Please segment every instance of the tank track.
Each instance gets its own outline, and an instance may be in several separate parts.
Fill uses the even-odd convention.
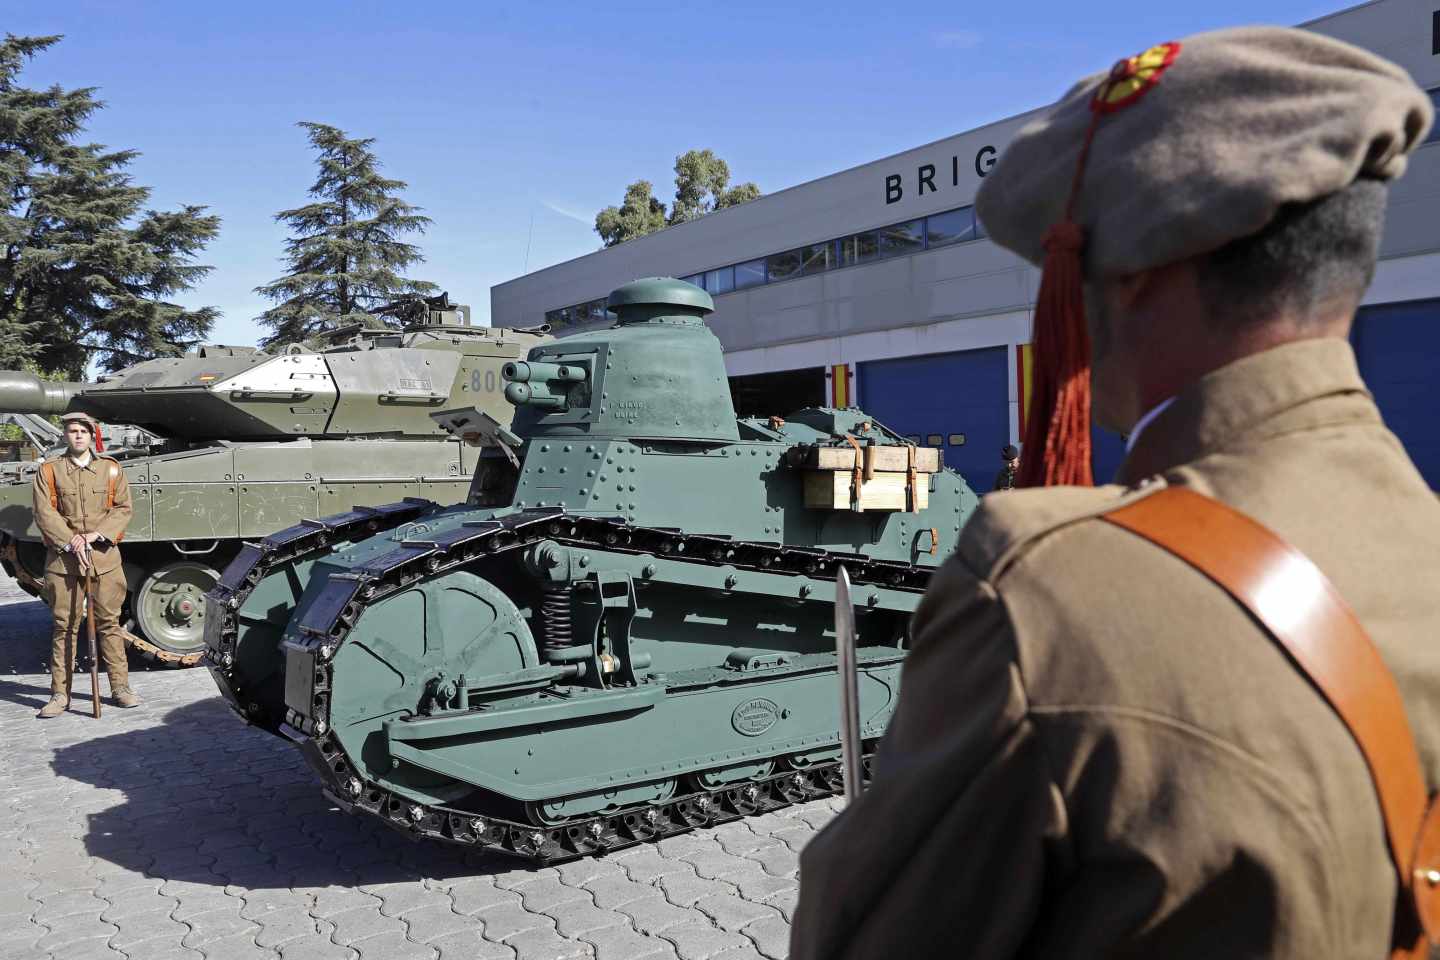
[[[298,646],[288,640],[287,688],[296,690],[292,669],[308,675],[311,711],[305,715],[288,706],[281,732],[296,743],[321,778],[323,793],[343,811],[368,813],[412,837],[439,840],[549,863],[606,852],[844,792],[840,762],[803,764],[777,757],[778,770],[766,777],[573,820],[554,826],[512,821],[438,805],[423,805],[365,779],[328,726],[332,658],[365,607],[424,578],[549,539],[566,546],[614,552],[659,554],[669,559],[833,580],[844,564],[854,584],[924,592],[933,568],[851,554],[630,525],[621,519],[567,514],[557,509],[526,511],[495,520],[470,521],[431,540],[419,534],[353,570],[333,576],[306,610]],[[223,611],[210,655],[218,683],[238,635],[235,617],[249,593],[275,564],[319,548],[359,521],[358,511],[293,527],[241,552],[211,595]],[[873,754],[866,752],[863,765],[868,780]]]
[[[271,535],[259,543],[247,543],[223,573],[220,583],[206,597],[217,601],[224,616],[207,618],[203,658],[226,701],[247,722],[277,734],[282,717],[264,718],[246,708],[242,701],[243,690],[238,682],[235,657],[238,640],[238,612],[253,589],[273,567],[329,548],[332,544],[380,534],[411,520],[436,506],[432,501],[416,498],[407,499],[378,507],[363,507],[317,520],[307,520]]]

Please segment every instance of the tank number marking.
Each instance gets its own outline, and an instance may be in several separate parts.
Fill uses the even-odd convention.
[[[494,392],[496,388],[496,375],[494,370],[482,371],[477,369],[471,371],[470,380],[470,391],[475,392]]]
[[[780,709],[777,704],[767,698],[753,698],[738,705],[732,713],[732,725],[736,731],[743,735],[752,737],[761,735],[771,728],[780,718]]]

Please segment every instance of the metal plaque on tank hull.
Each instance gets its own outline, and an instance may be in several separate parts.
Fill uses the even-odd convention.
[[[780,709],[777,704],[767,698],[753,698],[738,705],[733,712],[731,722],[735,730],[745,736],[759,736],[769,730],[780,718]]]

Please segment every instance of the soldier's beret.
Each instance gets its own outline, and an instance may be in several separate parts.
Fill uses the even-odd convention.
[[[97,433],[95,421],[87,414],[82,412],[68,412],[59,417],[62,428],[66,428],[72,423],[78,423],[86,427],[93,437]]]
[[[1077,169],[1084,173],[1075,194],[1073,219],[1084,231],[1086,273],[1090,275],[1124,275],[1204,253],[1262,229],[1284,204],[1310,201],[1342,189],[1362,176],[1390,180],[1404,172],[1407,154],[1423,140],[1434,118],[1430,100],[1401,67],[1352,45],[1298,28],[1250,27],[1216,31],[1157,46],[1078,83],[1048,112],[1024,126],[984,181],[976,199],[976,210],[991,238],[1037,265],[1043,260],[1046,230],[1063,219]],[[1095,117],[1090,153],[1083,166],[1077,162]]]

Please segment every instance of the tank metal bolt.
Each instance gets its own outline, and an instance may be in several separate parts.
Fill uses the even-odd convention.
[[[746,801],[751,802],[755,802],[758,798],[759,792],[758,787],[754,785],[751,785],[744,788],[743,795]]]
[[[314,721],[314,730],[317,735],[323,735],[327,729],[327,725],[325,719],[318,719]]]
[[[738,582],[736,576],[732,574],[726,576],[724,583],[726,589],[733,589]]]
[[[224,665],[228,667],[233,664],[233,654],[227,650],[223,655],[222,658]]]
[[[418,805],[412,805],[409,809],[409,815],[411,820],[417,822],[423,819],[424,813],[423,808]]]
[[[644,819],[648,824],[653,826],[659,819],[659,812],[653,808],[647,810],[644,815]]]
[[[697,801],[697,808],[703,813],[709,813],[712,806],[712,802],[710,798],[706,796],[702,796]]]
[[[482,818],[477,817],[470,820],[470,825],[472,832],[478,836],[483,834],[486,829],[486,821]]]
[[[357,778],[351,777],[347,784],[347,788],[350,794],[358,797],[362,790],[363,786],[360,780]]]
[[[598,839],[603,835],[603,826],[598,820],[589,825],[588,831],[593,838]]]
[[[543,846],[545,839],[545,835],[538,831],[530,833],[529,839],[532,845],[536,847],[537,849]]]
[[[319,650],[319,655],[322,660],[327,660],[334,654],[334,646],[328,643],[321,646]]]
[[[798,789],[805,787],[805,778],[803,774],[799,773],[795,773],[791,778],[791,782],[794,787]]]

